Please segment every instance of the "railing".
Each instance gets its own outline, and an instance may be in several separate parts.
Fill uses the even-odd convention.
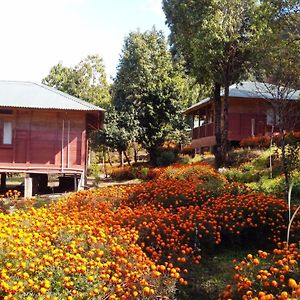
[[[205,137],[212,136],[214,135],[213,131],[213,123],[207,123],[209,124],[205,124],[199,127],[193,128],[192,133],[192,139],[197,139]]]

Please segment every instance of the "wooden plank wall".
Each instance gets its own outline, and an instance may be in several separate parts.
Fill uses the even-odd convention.
[[[11,163],[31,165],[44,165],[56,167],[61,167],[63,156],[63,167],[76,167],[85,165],[86,149],[86,112],[71,112],[52,111],[38,110],[22,109],[14,111],[14,114],[10,117],[13,123],[13,142],[11,146],[0,145],[0,163],[13,164]],[[0,121],[2,116],[0,114]]]

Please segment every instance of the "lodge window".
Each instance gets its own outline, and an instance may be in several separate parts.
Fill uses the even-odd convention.
[[[1,120],[0,123],[0,145],[7,146],[8,146],[12,145],[13,139],[13,126],[12,121],[5,120]]]
[[[268,109],[267,112],[266,116],[267,118],[267,125],[269,125],[276,126],[279,122],[279,117],[278,113],[274,113],[276,112],[272,109]]]
[[[11,145],[12,143],[12,122],[6,121],[4,121],[3,124],[3,144],[6,145]]]

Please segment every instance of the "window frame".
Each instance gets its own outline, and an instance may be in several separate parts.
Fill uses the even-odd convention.
[[[1,113],[1,109],[0,112],[0,128],[1,132],[0,147],[3,148],[12,148],[14,143],[14,111],[12,110],[6,110],[11,113]],[[11,143],[4,143],[5,134],[4,132],[5,128],[4,124],[6,123],[10,123],[10,129]]]

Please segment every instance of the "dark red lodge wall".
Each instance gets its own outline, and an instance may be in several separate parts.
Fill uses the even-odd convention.
[[[0,166],[15,164],[22,165],[36,165],[56,167],[75,168],[83,168],[85,164],[86,150],[86,112],[61,111],[34,109],[13,109],[11,114],[0,114]],[[3,137],[4,131],[3,126],[4,122],[11,122],[12,126],[12,143],[7,145],[3,144]]]

